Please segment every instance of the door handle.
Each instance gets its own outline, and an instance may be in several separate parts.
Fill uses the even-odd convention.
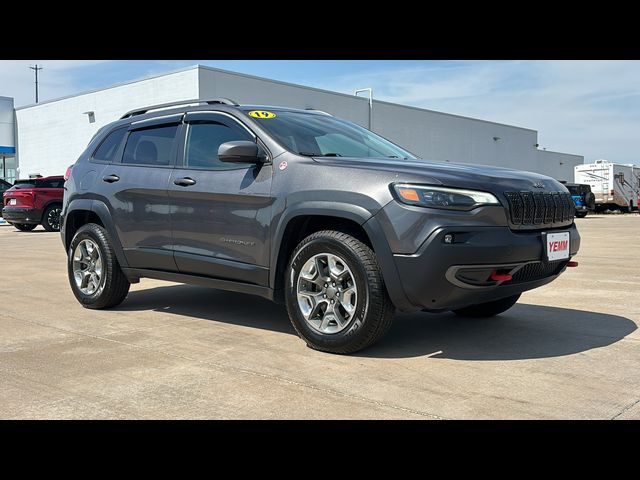
[[[103,181],[108,183],[112,183],[116,182],[120,180],[120,177],[114,174],[112,174],[104,177],[103,176]]]
[[[174,180],[174,184],[177,185],[185,187],[195,185],[197,181],[193,179],[188,177],[184,177],[186,178],[182,178]]]

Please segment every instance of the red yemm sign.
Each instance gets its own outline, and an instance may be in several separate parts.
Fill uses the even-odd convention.
[[[568,247],[568,242],[567,240],[564,240],[560,241],[553,241],[548,243],[548,251],[550,252],[554,252],[566,250]]]

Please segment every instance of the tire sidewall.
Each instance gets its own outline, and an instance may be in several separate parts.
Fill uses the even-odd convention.
[[[335,347],[350,344],[363,331],[370,305],[370,290],[365,269],[356,253],[347,246],[334,239],[326,237],[318,237],[306,243],[295,251],[287,269],[286,290],[286,297],[287,307],[295,327],[303,338],[311,340],[314,344]],[[322,334],[310,326],[302,314],[298,305],[297,294],[297,284],[301,268],[311,257],[321,253],[327,253],[334,254],[340,257],[346,262],[354,277],[358,294],[358,301],[356,312],[346,328],[337,333],[329,334]]]
[[[102,238],[95,233],[94,229],[89,226],[83,226],[75,235],[70,245],[67,261],[69,283],[74,294],[78,301],[83,304],[92,304],[97,302],[104,293],[109,273],[105,249]],[[103,272],[98,290],[93,295],[87,295],[80,291],[75,282],[73,267],[73,254],[78,244],[85,239],[90,239],[98,247],[103,266]]]

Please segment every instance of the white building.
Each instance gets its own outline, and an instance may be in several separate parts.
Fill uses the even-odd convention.
[[[118,118],[131,109],[163,103],[200,98],[228,97],[240,103],[259,104],[318,109],[356,122],[403,146],[422,158],[459,163],[488,164],[538,172],[562,180],[573,181],[574,166],[583,163],[583,156],[538,150],[537,131],[529,129],[374,100],[370,124],[369,99],[201,66],[194,66],[179,71],[15,109],[15,126],[17,175],[22,178],[37,174],[46,175],[63,174],[68,166],[74,163],[98,128]]]

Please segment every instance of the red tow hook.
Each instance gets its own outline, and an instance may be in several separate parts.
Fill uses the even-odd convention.
[[[578,267],[579,263],[576,261],[569,261],[566,266],[569,267]]]
[[[495,270],[491,272],[490,278],[492,279],[490,280],[503,282],[512,280],[512,275],[505,273],[497,273],[499,272]]]

